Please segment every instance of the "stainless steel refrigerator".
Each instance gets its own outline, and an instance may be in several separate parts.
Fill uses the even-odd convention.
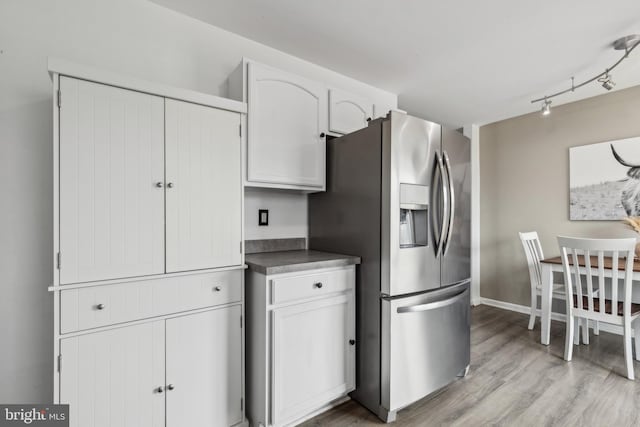
[[[392,111],[387,117],[371,121],[367,128],[327,141],[327,192],[309,195],[309,248],[357,255],[362,258],[356,277],[356,390],[350,395],[386,422],[394,421],[398,410],[445,386],[457,377],[466,375],[470,361],[470,142],[461,133],[424,120]]]

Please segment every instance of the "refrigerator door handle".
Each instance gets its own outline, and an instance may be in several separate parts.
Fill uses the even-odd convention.
[[[397,313],[411,313],[422,312],[436,309],[448,306],[454,304],[465,297],[468,292],[468,288],[452,297],[443,300],[422,304],[411,306],[397,307]]]
[[[436,157],[440,178],[440,189],[442,193],[443,206],[442,215],[440,223],[440,227],[439,238],[437,243],[436,254],[436,258],[440,256],[443,251],[443,247],[446,234],[445,221],[447,217],[448,205],[449,205],[448,198],[447,190],[445,186],[444,179],[444,169],[442,157],[436,151]]]
[[[448,223],[443,252],[444,257],[447,253],[449,248],[454,226],[455,200],[455,194],[451,166],[450,162],[449,157],[446,151],[443,151],[443,156],[445,168],[447,172],[447,177],[449,193],[449,214]]]

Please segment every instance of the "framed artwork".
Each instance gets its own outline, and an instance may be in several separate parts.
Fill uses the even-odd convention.
[[[640,216],[640,137],[616,140],[570,148],[570,220],[619,220],[627,216]]]

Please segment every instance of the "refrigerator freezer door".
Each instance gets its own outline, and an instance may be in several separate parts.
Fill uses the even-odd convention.
[[[452,216],[448,225],[448,232],[445,239],[442,260],[441,281],[444,286],[470,277],[470,260],[471,252],[470,248],[471,190],[470,140],[456,131],[442,128],[442,141],[443,157],[448,158],[445,162],[445,169],[452,186],[453,199],[449,203]]]
[[[431,229],[432,225],[429,202],[428,191],[435,191],[430,187],[436,162],[436,153],[440,150],[441,138],[441,126],[418,118],[392,112],[390,118],[383,122],[382,158],[381,279],[381,293],[393,296],[419,292],[440,287],[440,260],[436,255],[431,238],[416,238],[416,244],[408,244],[400,237],[409,231],[406,225],[402,226],[402,221],[407,218],[407,209],[415,209],[411,216],[415,225],[411,232],[419,231],[420,227],[427,228],[423,235],[430,236],[437,231]],[[403,197],[408,195],[407,188],[429,188],[420,203],[403,203]]]
[[[461,284],[444,289],[404,298],[382,299],[382,388],[381,393],[382,413],[388,412],[387,419],[393,419],[396,411],[435,391],[451,382],[458,375],[463,373],[470,361],[470,299],[468,280]]]

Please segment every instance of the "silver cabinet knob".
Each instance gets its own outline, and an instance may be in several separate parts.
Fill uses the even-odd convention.
[[[157,393],[163,393],[164,389],[162,386],[159,386],[156,390]]]
[[[319,289],[323,287],[323,286],[322,282],[317,282],[316,284],[315,282],[313,286]]]
[[[221,287],[220,286],[216,286],[212,289],[215,289],[213,290],[217,292],[221,291]]]
[[[170,391],[175,389],[175,386],[173,384],[169,384],[167,387],[168,390]]]
[[[175,185],[171,182],[168,182],[167,185],[168,188],[173,188],[174,186]]]
[[[105,308],[105,304],[99,303],[101,304],[97,304],[96,307],[97,310],[103,310]]]
[[[158,182],[154,185],[158,188],[163,188],[163,184],[162,182]]]

